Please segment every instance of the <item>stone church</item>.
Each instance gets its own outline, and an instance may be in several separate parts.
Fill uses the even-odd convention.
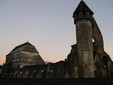
[[[83,0],[81,0],[79,4],[73,14],[74,22],[74,23],[76,27],[76,33],[77,43],[71,46],[72,48],[66,59],[64,61],[60,61],[55,63],[48,63],[46,64],[42,58],[39,53],[33,45],[28,42],[25,43],[14,48],[6,57],[6,63],[2,66],[0,66],[0,78],[46,78],[44,79],[51,78],[112,78],[113,76],[113,63],[110,57],[104,50],[104,44],[103,37],[99,28],[94,17],[93,16],[94,13],[87,5]]]
[[[33,45],[28,42],[25,43],[14,48],[6,57],[6,64],[10,64],[11,62],[12,66],[12,67],[21,68],[24,66],[29,65],[27,66],[32,65],[43,65],[46,63],[44,61],[39,54],[39,53]]]

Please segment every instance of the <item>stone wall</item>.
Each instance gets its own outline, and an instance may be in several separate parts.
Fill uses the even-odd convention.
[[[68,64],[70,63],[65,61],[59,61],[61,62],[53,63],[49,63],[45,65],[37,65],[29,66],[25,66],[22,68],[15,69],[17,68],[15,68],[7,74],[7,71],[6,73],[4,72],[2,73],[2,77],[6,77],[7,75],[7,78],[75,78],[74,74],[74,70],[71,65],[72,64]],[[12,69],[11,67],[10,70]]]

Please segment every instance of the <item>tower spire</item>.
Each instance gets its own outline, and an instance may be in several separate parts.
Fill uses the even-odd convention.
[[[77,44],[78,54],[78,58],[79,66],[77,67],[78,71],[78,76],[81,78],[93,78],[94,76],[94,69],[93,54],[93,50],[92,35],[92,17],[93,13],[92,11],[86,4],[83,0],[81,0],[79,4],[74,13],[73,12],[74,23],[76,26]]]
[[[83,0],[81,0],[74,13],[75,14],[79,12],[90,12],[91,14],[95,14],[93,12],[87,5]]]
[[[73,14],[73,17],[75,21],[74,23],[76,23],[77,20],[84,19],[84,18],[91,19],[91,17],[94,13],[93,12],[87,5],[83,0],[81,0],[79,4]],[[87,14],[85,16],[82,14]]]

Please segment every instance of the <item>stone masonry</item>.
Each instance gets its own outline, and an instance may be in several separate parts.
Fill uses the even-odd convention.
[[[34,46],[27,42],[14,48],[6,57],[6,63],[2,66],[0,66],[0,78],[42,78],[46,79],[51,78],[92,78],[113,78],[113,63],[110,57],[104,50],[104,42],[102,34],[93,16],[94,13],[91,10],[86,4],[83,0],[81,0],[77,8],[73,13],[74,23],[76,26],[76,31],[77,43],[71,46],[72,48],[66,59],[64,61],[60,61],[55,63],[49,63],[45,64],[44,60],[43,60]]]
[[[93,54],[93,49],[92,34],[92,20],[91,20],[93,13],[90,9],[84,2],[85,1],[81,1],[74,13],[73,16],[76,27],[77,44],[78,54],[79,59],[78,57],[78,59],[79,63],[78,61],[79,65],[78,70],[79,77],[86,78],[94,78],[94,69]]]

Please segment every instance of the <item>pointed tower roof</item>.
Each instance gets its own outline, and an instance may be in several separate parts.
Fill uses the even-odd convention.
[[[95,14],[93,12],[86,4],[83,0],[81,0],[81,1],[73,14],[73,16],[78,13],[81,12],[90,12],[91,14]]]

